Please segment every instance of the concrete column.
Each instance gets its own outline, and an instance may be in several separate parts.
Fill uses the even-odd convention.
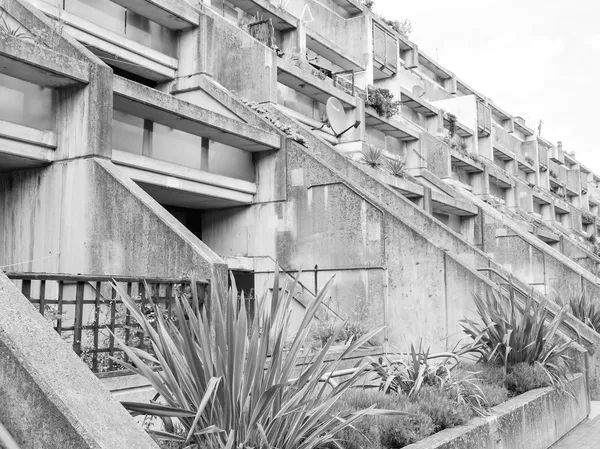
[[[297,29],[290,30],[282,33],[281,38],[281,50],[288,55],[295,53],[299,54],[303,56],[306,54],[307,45],[306,44],[306,26],[303,22],[299,21]]]
[[[62,88],[58,90],[57,126],[58,142],[55,160],[62,160],[94,155],[104,157],[112,157],[112,117],[113,111],[112,70],[108,66],[90,64],[90,84]]]

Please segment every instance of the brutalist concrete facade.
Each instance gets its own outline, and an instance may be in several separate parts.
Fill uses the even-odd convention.
[[[300,272],[304,290],[311,293],[335,274],[330,305],[340,316],[369,325],[388,324],[379,342],[384,348],[401,347],[422,337],[434,350],[451,348],[459,337],[459,320],[473,310],[472,293],[503,286],[509,278],[538,297],[558,295],[562,300],[583,292],[598,295],[599,259],[590,240],[598,234],[599,178],[556,143],[550,142],[439,64],[355,0],[204,0],[97,0],[0,0],[0,11],[9,27],[0,34],[0,107],[0,173],[0,264],[4,270],[145,276],[179,276],[194,268],[206,279],[230,269],[252,275],[257,293],[263,292],[274,271],[274,260],[287,272]],[[358,125],[337,139],[323,121],[326,101],[333,96],[343,105],[346,123]],[[366,144],[381,148],[385,161],[406,160],[405,171],[398,177],[360,162]],[[402,104],[397,114],[381,117],[368,100],[369,85],[388,89]],[[573,320],[572,331],[584,336],[583,346],[596,349],[600,336]],[[590,390],[600,392],[600,367],[590,360]]]

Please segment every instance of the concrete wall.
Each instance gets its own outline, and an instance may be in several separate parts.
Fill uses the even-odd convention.
[[[226,269],[220,258],[133,182],[123,175],[109,161],[97,159],[81,159],[68,162],[56,163],[46,168],[9,173],[0,175],[0,228],[3,232],[0,241],[0,266],[11,265],[10,271],[38,271],[72,273],[175,277],[189,274],[190,269],[196,269],[201,277],[210,278],[213,267]]]
[[[573,396],[559,392],[551,388],[546,388],[530,391],[493,408],[490,417],[472,419],[464,426],[447,429],[406,447],[408,449],[478,449],[482,448],[505,449],[521,448],[538,449],[545,449],[551,446],[585,419],[589,413],[589,402],[583,376],[579,375],[570,381]]]
[[[223,18],[207,10],[205,15],[201,15],[201,20],[199,32],[199,44],[203,47],[199,53],[199,67],[201,71],[212,74],[215,80],[226,88],[243,98],[253,101],[263,102],[268,101],[276,102],[276,59],[275,52]]]
[[[158,447],[111,396],[91,372],[24,296],[19,293],[12,282],[0,273],[0,366],[0,420],[22,449],[41,449],[50,448],[73,449],[149,449]]]
[[[203,213],[203,240],[222,256],[269,256],[277,260],[287,270],[311,269],[317,263],[320,270],[318,284],[322,286],[327,278],[336,275],[331,293],[335,300],[331,307],[346,317],[358,316],[366,327],[388,323],[388,343],[403,349],[411,342],[424,338],[424,343],[437,350],[452,346],[460,335],[458,321],[473,308],[472,293],[483,289],[487,284],[485,280],[465,266],[451,253],[443,250],[429,240],[425,229],[419,232],[391,212],[386,205],[374,200],[349,184],[347,180],[310,155],[308,150],[291,143],[287,149],[287,201],[262,204],[249,207]],[[309,272],[303,277],[308,283],[313,273]]]

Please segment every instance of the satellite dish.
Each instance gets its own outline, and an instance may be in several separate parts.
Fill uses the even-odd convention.
[[[329,122],[331,128],[336,135],[341,133],[347,129],[347,117],[344,109],[340,101],[336,98],[330,97],[326,104],[326,112]]]
[[[424,88],[419,85],[415,85],[412,89],[412,93],[416,95],[418,98],[422,98],[425,94],[426,92]]]

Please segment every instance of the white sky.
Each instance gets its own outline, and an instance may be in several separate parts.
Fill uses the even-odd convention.
[[[506,0],[499,2],[488,0],[375,0],[374,10],[390,19],[410,19],[414,28],[410,37],[423,51],[453,72],[468,85],[483,95],[493,99],[498,106],[515,116],[520,115],[526,119],[529,126],[536,128],[539,120],[543,119],[542,136],[556,144],[560,139],[566,151],[576,151],[576,158],[600,174],[600,128],[597,121],[600,117],[600,89],[594,84],[600,84],[600,0]]]

